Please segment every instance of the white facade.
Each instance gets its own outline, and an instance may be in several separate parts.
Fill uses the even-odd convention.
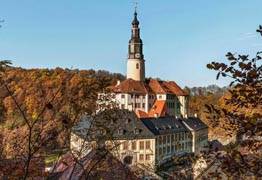
[[[128,155],[129,156],[132,158],[132,163],[129,165],[137,165],[142,164],[148,167],[149,168],[154,169],[155,167],[155,157],[156,159],[155,152],[156,147],[155,143],[155,139],[137,139],[133,140],[124,140],[118,141],[120,145],[113,153],[123,162],[125,162],[125,157],[126,159]]]
[[[145,81],[145,60],[141,59],[128,59],[127,64],[127,79],[132,79],[138,81]]]
[[[148,104],[148,95],[142,95],[122,93],[119,93],[115,95],[116,101],[119,105],[119,108],[122,109],[126,109],[131,111],[140,110],[147,112],[148,112],[149,109]]]
[[[111,152],[120,160],[124,163],[126,163],[125,160],[128,156],[131,157],[132,161],[129,165],[143,165],[155,171],[156,166],[160,165],[171,158],[175,155],[186,153],[192,153],[192,137],[190,132],[180,132],[172,134],[168,134],[156,136],[156,138],[148,139],[119,140],[109,141],[105,142],[107,149],[112,149]],[[91,151],[92,149],[97,148],[97,144],[94,142],[88,142],[83,139],[72,132],[71,136],[70,147],[73,153],[79,156],[79,158],[83,157]]]
[[[191,131],[192,137],[192,153],[193,151],[196,155],[197,154],[201,153],[201,151],[205,150],[207,145],[208,145],[208,128],[198,129],[200,130],[195,130],[190,127],[184,122],[183,122],[186,127]]]
[[[179,132],[175,133],[157,136],[156,141],[156,159],[157,165],[163,164],[165,160],[167,160],[175,155],[178,155],[184,153],[191,153],[192,151],[192,137],[190,132]]]
[[[167,114],[171,116],[184,117],[186,116],[188,111],[187,108],[188,108],[187,101],[187,97],[183,96],[178,96],[171,94],[155,94],[157,95],[152,94],[148,94],[142,95],[126,93],[119,93],[115,94],[115,102],[119,104],[119,108],[122,109],[126,109],[131,111],[135,111],[140,110],[145,112],[148,113],[154,104],[156,100],[162,100],[166,102]]]

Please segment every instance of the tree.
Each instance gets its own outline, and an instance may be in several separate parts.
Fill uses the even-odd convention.
[[[107,72],[97,73],[92,70],[72,70],[57,68],[53,70],[44,69],[36,70],[25,70],[21,68],[10,67],[10,61],[0,61],[1,77],[0,97],[4,107],[3,116],[0,117],[2,121],[0,125],[1,130],[0,137],[3,141],[0,152],[4,152],[0,162],[0,167],[2,162],[12,162],[13,160],[25,168],[19,168],[19,174],[15,173],[10,167],[8,176],[11,177],[12,175],[26,178],[37,175],[32,173],[32,167],[36,166],[36,158],[42,158],[43,161],[47,156],[54,149],[68,148],[71,131],[71,129],[83,114],[91,115],[95,114],[96,108],[97,92],[101,91],[116,81],[115,79],[121,76]],[[58,156],[63,155],[59,152]],[[0,168],[0,177],[2,169]]]
[[[262,122],[262,73],[261,56],[262,52],[258,52],[254,58],[250,58],[249,55],[239,55],[229,52],[228,52],[226,56],[228,63],[213,62],[207,65],[207,68],[217,71],[217,79],[224,77],[231,78],[230,88],[228,97],[224,99],[225,106],[229,104],[230,108],[226,108],[222,106],[206,105],[207,111],[210,115],[209,118],[213,120],[213,125],[215,126],[221,121],[221,117],[223,117],[224,127],[230,135],[236,130],[236,142],[226,150],[226,154],[217,156],[221,163],[222,171],[225,174],[230,177],[241,178],[245,177],[250,174],[256,177],[262,177],[261,166],[261,150],[260,150],[262,143],[258,140],[262,136],[261,132]],[[261,33],[262,28],[261,25],[257,32]]]

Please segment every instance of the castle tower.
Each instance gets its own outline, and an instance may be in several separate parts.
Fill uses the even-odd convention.
[[[141,39],[140,38],[140,33],[139,22],[137,18],[137,13],[135,9],[134,18],[132,22],[132,27],[131,38],[129,41],[128,53],[127,70],[127,78],[130,78],[137,81],[144,81],[145,79],[145,62],[143,52],[143,44]]]

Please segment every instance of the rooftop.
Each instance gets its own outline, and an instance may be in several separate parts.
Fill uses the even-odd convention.
[[[93,138],[92,135],[95,135],[95,138],[99,136],[104,136],[105,139],[109,140],[122,139],[149,138],[154,138],[154,134],[138,119],[135,113],[127,110],[122,110],[116,109],[118,110],[107,110],[98,114],[94,117],[86,117],[82,118],[77,125],[73,128],[72,132],[77,135],[81,137],[86,139]],[[106,133],[99,133],[102,129]],[[90,133],[87,135],[87,131],[95,133]],[[84,123],[85,127],[82,127]]]
[[[174,117],[169,116],[171,117],[148,118],[145,118],[141,119],[142,121],[147,127],[150,131],[154,133],[154,135],[160,135],[173,133],[189,131],[182,122],[181,119],[178,119]]]
[[[183,119],[183,123],[188,126],[190,126],[188,127],[194,130],[198,130],[206,128],[208,128],[208,126],[198,118],[194,117],[188,117],[190,118]]]
[[[118,110],[107,110],[98,114],[94,117],[87,117],[82,118],[78,124],[73,128],[72,132],[82,138],[87,139],[91,138],[92,139],[104,138],[106,140],[115,140],[119,139],[123,140],[142,139],[152,139],[158,135],[171,134],[173,133],[190,131],[189,128],[195,130],[199,130],[208,127],[198,118],[178,118],[171,116],[159,117],[155,117],[137,118],[136,114],[127,110]],[[103,130],[101,134],[101,130]]]
[[[188,94],[180,87],[173,81],[162,81],[155,79],[147,79],[145,82],[141,81],[136,81],[132,79],[126,79],[119,84],[113,87],[111,87],[112,90],[117,93],[125,93],[144,94],[173,94],[179,96],[187,96]]]

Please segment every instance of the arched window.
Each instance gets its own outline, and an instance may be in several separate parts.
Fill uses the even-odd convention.
[[[139,63],[136,64],[136,69],[139,69]]]
[[[135,52],[135,48],[134,44],[131,44],[130,47],[130,52],[133,53]]]

